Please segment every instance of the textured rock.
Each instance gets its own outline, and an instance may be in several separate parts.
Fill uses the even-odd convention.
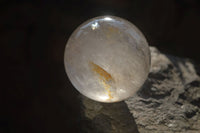
[[[82,96],[81,98],[82,112],[81,119],[82,127],[82,131],[88,133],[134,133],[139,131],[141,133],[181,133],[185,132],[190,133],[200,133],[200,81],[198,67],[192,61],[188,59],[184,59],[160,53],[155,47],[151,47],[151,70],[149,76],[147,80],[143,86],[137,93],[137,94],[123,102],[108,104],[103,103],[95,102]]]
[[[82,128],[82,132],[85,133],[138,133],[136,125],[134,119],[129,111],[129,110],[125,102],[111,103],[113,104],[107,103],[102,103],[91,100],[83,96],[81,97],[82,101],[82,122],[81,120]]]

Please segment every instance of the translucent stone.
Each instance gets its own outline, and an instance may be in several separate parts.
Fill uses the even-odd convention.
[[[110,16],[101,16],[89,20],[85,22],[76,29],[71,36],[68,41],[65,50],[64,57],[64,61],[66,72],[70,80],[76,89],[82,94],[86,96],[91,99],[102,102],[115,102],[124,100],[129,97],[133,96],[143,84],[147,77],[149,72],[150,64],[150,53],[149,49],[148,44],[145,38],[138,28],[128,21],[118,17]]]

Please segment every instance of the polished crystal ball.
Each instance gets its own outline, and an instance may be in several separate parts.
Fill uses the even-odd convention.
[[[127,20],[118,17],[110,16],[101,16],[89,20],[80,25],[73,33],[69,39],[66,46],[64,54],[64,63],[66,72],[70,80],[75,88],[82,94],[87,97],[96,101],[109,103],[112,102],[116,102],[124,100],[134,95],[141,87],[144,83],[147,78],[149,72],[150,66],[150,53],[148,44],[145,38],[138,28]]]

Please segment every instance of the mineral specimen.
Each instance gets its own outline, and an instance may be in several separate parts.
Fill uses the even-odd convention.
[[[80,93],[94,100],[102,102],[114,102],[121,101],[133,95],[143,84],[146,79],[149,72],[150,64],[150,53],[149,49],[148,44],[145,38],[138,28],[128,21],[118,17],[110,16],[101,16],[89,20],[85,22],[76,29],[72,34],[68,41],[65,49],[64,58],[64,63],[67,75],[74,86]]]

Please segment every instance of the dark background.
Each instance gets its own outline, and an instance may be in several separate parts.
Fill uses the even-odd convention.
[[[74,0],[70,1],[64,0],[18,0],[12,1],[0,0],[0,40],[1,74],[0,101],[0,133],[57,133],[78,132],[80,120],[79,115],[79,102],[76,97],[79,93],[73,88],[66,75],[64,69],[63,60],[63,56],[65,45],[70,35],[77,26],[86,20],[93,17],[101,15],[115,15],[126,19],[134,23],[145,35],[150,45],[155,46],[162,52],[182,57],[187,57],[195,60],[199,63],[200,27],[200,4],[199,0],[85,0]]]

